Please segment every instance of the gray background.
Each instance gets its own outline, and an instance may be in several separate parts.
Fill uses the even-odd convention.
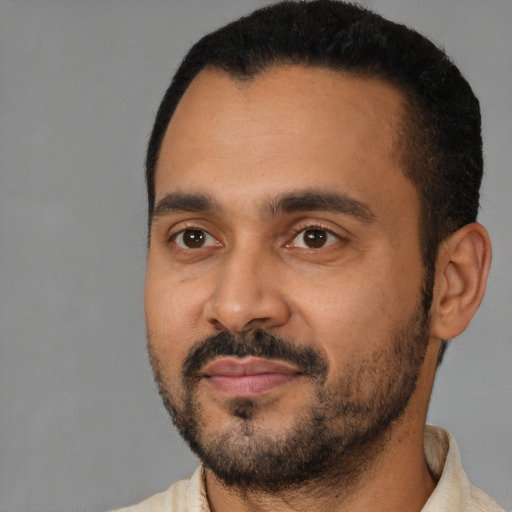
[[[145,145],[159,100],[185,51],[199,36],[265,2],[246,0],[137,1],[133,0],[0,0],[0,252],[0,511],[98,511],[135,502],[189,474],[197,464],[172,429],[156,392],[146,359],[142,299],[145,252],[145,196],[142,167]],[[488,226],[494,243],[494,262],[487,296],[470,329],[453,343],[438,376],[430,412],[430,421],[447,427],[457,439],[466,469],[473,482],[495,496],[507,510],[512,509],[512,267],[512,174],[509,166],[512,161],[512,0],[377,0],[365,2],[391,18],[411,25],[444,46],[470,80],[482,103],[487,178],[483,189],[481,220]]]

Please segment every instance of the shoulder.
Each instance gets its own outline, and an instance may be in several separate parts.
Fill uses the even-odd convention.
[[[505,512],[502,508],[487,494],[471,484],[462,468],[458,448],[454,439],[447,431],[439,427],[427,425],[425,430],[424,443],[425,457],[431,473],[438,480],[437,485],[422,511],[423,512]]]
[[[165,491],[154,495],[135,505],[119,509],[111,512],[191,512],[208,511],[206,496],[204,490],[202,468],[198,468],[191,478],[179,481],[173,484]]]
[[[167,509],[164,508],[167,495],[172,492],[173,487],[182,482],[178,482],[172,485],[168,490],[154,495],[135,505],[118,509],[111,512],[163,512]]]

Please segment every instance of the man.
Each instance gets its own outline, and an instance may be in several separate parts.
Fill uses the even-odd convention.
[[[479,105],[468,84],[444,53],[418,34],[356,6],[325,0],[281,3],[256,12],[203,38],[186,56],[160,106],[148,149],[149,246],[145,300],[149,354],[160,393],[176,427],[203,463],[194,476],[137,505],[130,511],[368,510],[395,511],[501,511],[491,497],[471,486],[462,470],[455,442],[445,430],[424,425],[437,366],[449,340],[464,331],[482,300],[492,255],[486,228],[476,222],[482,167]]]

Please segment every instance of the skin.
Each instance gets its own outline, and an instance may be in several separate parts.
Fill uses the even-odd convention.
[[[145,294],[145,305],[149,345],[159,362],[164,386],[179,400],[182,395],[181,368],[188,351],[197,341],[226,329],[237,334],[263,327],[302,346],[312,344],[330,365],[326,383],[333,383],[350,361],[367,358],[390,347],[390,332],[409,321],[418,303],[424,273],[419,244],[419,199],[416,189],[402,173],[395,149],[396,124],[404,110],[401,94],[388,84],[325,70],[295,66],[279,66],[263,72],[251,81],[241,82],[219,71],[202,71],[186,91],[170,123],[163,142],[156,174],[157,214],[152,221]],[[490,259],[490,244],[484,227],[473,223],[444,242],[439,253],[430,326],[431,336],[415,390],[402,416],[389,428],[378,456],[353,488],[320,492],[311,488],[278,495],[233,492],[207,470],[206,479],[211,510],[372,510],[377,502],[381,511],[420,510],[435,486],[423,456],[423,432],[435,371],[440,339],[449,339],[464,330],[482,298]],[[308,380],[298,378],[263,394],[257,420],[259,428],[279,435],[315,400]],[[340,193],[365,205],[372,220],[337,211],[269,211],[283,195],[313,191]],[[203,381],[196,390],[207,437],[235,428],[237,420],[227,407],[228,397]],[[165,207],[165,198],[177,193],[208,195],[214,204],[191,211]],[[312,249],[304,244],[303,230],[313,227],[329,235],[324,246]],[[183,231],[192,228],[206,233],[205,245],[191,249],[184,244]]]

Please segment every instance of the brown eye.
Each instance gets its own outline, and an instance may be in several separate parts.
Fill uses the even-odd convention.
[[[207,246],[213,246],[216,244],[214,238],[210,234],[203,230],[197,229],[185,229],[177,234],[174,239],[174,242],[180,247],[186,249],[196,249],[201,248]]]
[[[326,229],[319,227],[313,227],[307,228],[298,232],[291,242],[287,244],[287,247],[292,247],[306,249],[319,249],[333,245],[340,241],[340,237],[334,233]]]
[[[319,248],[324,246],[327,240],[327,233],[325,230],[315,229],[309,229],[304,231],[303,235],[303,239],[305,246],[312,248]]]

